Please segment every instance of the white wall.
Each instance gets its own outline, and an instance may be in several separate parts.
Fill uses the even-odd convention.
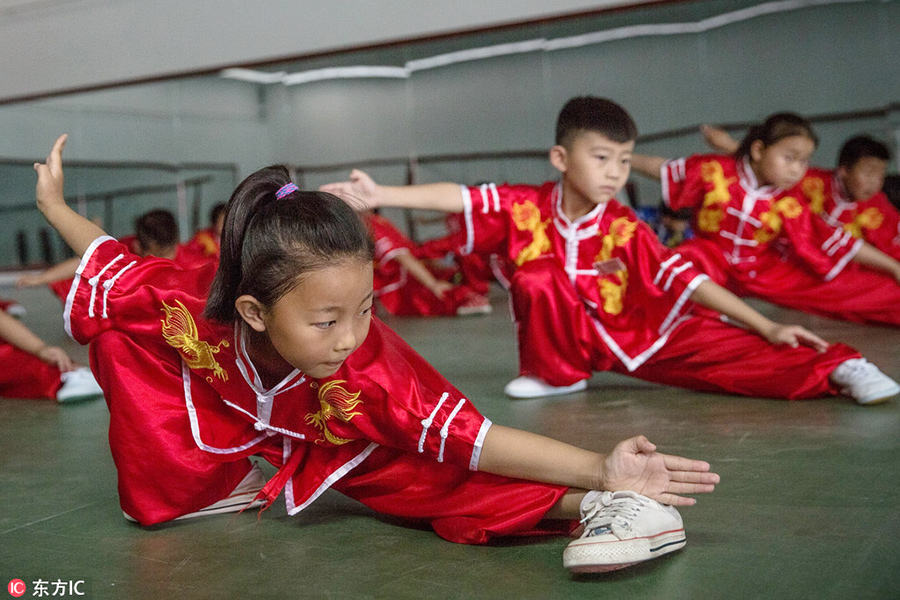
[[[0,102],[34,95],[217,69],[230,65],[251,63],[475,29],[628,4],[640,4],[649,0],[504,0],[496,3],[479,0],[430,1],[416,0],[333,0],[328,2],[303,0],[5,0],[0,3],[0,65]]]

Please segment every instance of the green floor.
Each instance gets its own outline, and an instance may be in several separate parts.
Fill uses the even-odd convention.
[[[900,400],[864,409],[843,398],[794,403],[693,393],[604,374],[595,376],[587,392],[554,399],[511,401],[502,395],[503,384],[515,374],[515,345],[504,293],[496,290],[493,316],[460,319],[388,319],[389,323],[457,385],[495,422],[520,427],[593,449],[606,450],[619,439],[643,432],[664,451],[709,460],[723,479],[717,491],[682,511],[689,540],[684,551],[614,574],[574,578],[561,567],[564,538],[519,541],[490,547],[455,546],[427,531],[403,527],[331,491],[297,517],[287,517],[281,500],[266,512],[211,517],[144,529],[125,521],[118,507],[115,472],[106,441],[108,414],[102,400],[64,407],[48,401],[0,400],[0,579],[23,579],[34,598],[34,582],[44,580],[48,597],[70,582],[84,581],[78,589],[95,598],[712,598],[899,598],[900,590]],[[809,326],[827,338],[851,343],[889,374],[900,377],[900,331],[827,321],[759,304],[762,311]],[[24,321],[44,337],[62,344],[84,361],[87,351],[63,337],[60,304],[45,290],[20,291],[0,287],[0,297],[16,298],[30,310]]]

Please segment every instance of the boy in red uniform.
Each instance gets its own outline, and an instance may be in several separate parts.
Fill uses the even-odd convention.
[[[864,404],[880,401],[900,392],[900,386],[860,358],[859,353],[843,344],[828,344],[803,328],[773,323],[711,280],[681,255],[662,246],[648,226],[613,198],[627,182],[637,130],[628,112],[610,100],[586,97],[569,100],[557,119],[557,145],[550,150],[550,162],[562,173],[562,181],[535,186],[488,185],[472,188],[446,183],[396,187],[378,185],[362,171],[353,171],[350,182],[330,184],[321,188],[372,207],[386,205],[465,213],[468,250],[481,253],[504,252],[518,267],[512,279],[512,302],[518,329],[520,376],[504,388],[511,397],[534,397],[583,390],[592,372],[610,370],[661,383],[701,390],[793,399],[817,397],[843,392]],[[746,325],[755,333],[724,323],[709,311],[694,311],[694,302]],[[862,363],[866,369],[851,368]]]

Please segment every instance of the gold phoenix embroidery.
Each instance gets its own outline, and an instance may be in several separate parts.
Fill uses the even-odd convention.
[[[724,215],[724,205],[730,201],[731,197],[728,187],[737,179],[733,177],[726,178],[721,164],[713,161],[701,164],[701,177],[703,181],[712,184],[712,189],[704,195],[703,204],[698,219],[698,226],[701,230],[711,232],[718,232]]]
[[[187,365],[192,369],[212,369],[214,375],[224,381],[228,380],[228,374],[219,364],[214,357],[222,348],[230,346],[226,340],[222,340],[219,344],[214,346],[199,339],[198,329],[192,315],[180,301],[175,299],[177,306],[172,307],[163,302],[163,310],[166,314],[166,318],[161,320],[162,326],[162,334],[166,342],[180,352]],[[212,381],[212,377],[207,377],[207,381]]]
[[[328,420],[334,417],[344,422],[348,422],[363,413],[353,411],[363,401],[358,398],[361,392],[351,393],[339,385],[347,382],[344,380],[333,380],[324,384],[319,388],[318,395],[321,410],[315,413],[310,413],[305,416],[306,423],[322,430],[323,437],[316,440],[316,443],[328,442],[335,445],[342,445],[354,440],[339,437],[332,434],[327,425]]]
[[[820,214],[824,209],[825,196],[824,191],[824,181],[818,178],[811,177],[804,180],[802,184],[802,190],[804,194],[809,200],[810,210],[815,214]]]
[[[877,229],[883,224],[884,216],[876,207],[870,207],[855,215],[854,219],[843,226],[843,230],[850,232],[853,237],[858,238],[862,237],[863,229]]]
[[[517,229],[521,231],[531,231],[533,235],[533,241],[518,254],[515,260],[516,265],[520,266],[539,257],[544,252],[550,250],[550,241],[545,231],[550,223],[550,218],[542,222],[540,213],[534,202],[526,201],[520,204],[512,204],[512,216]]]
[[[602,235],[601,248],[594,262],[602,262],[610,260],[614,248],[625,246],[633,237],[637,227],[637,221],[631,221],[626,217],[620,217],[611,223],[608,234]],[[623,309],[623,299],[628,283],[628,274],[627,269],[620,269],[613,274],[622,282],[618,283],[607,279],[598,279],[598,285],[601,296],[604,301],[603,308],[604,312],[613,315],[620,314]]]
[[[769,211],[763,212],[760,216],[760,220],[763,224],[764,228],[757,229],[754,234],[754,239],[760,243],[764,243],[774,238],[781,231],[784,218],[792,219],[798,217],[802,212],[802,207],[798,200],[790,196],[786,196],[773,203]]]

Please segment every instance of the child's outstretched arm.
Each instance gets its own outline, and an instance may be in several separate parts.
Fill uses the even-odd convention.
[[[101,228],[66,205],[63,190],[62,152],[68,136],[64,134],[57,139],[45,163],[35,163],[34,167],[38,175],[36,190],[37,205],[50,225],[56,229],[67,243],[79,256],[83,255],[92,242],[105,233]]]
[[[463,212],[464,206],[460,186],[453,183],[439,183],[404,186],[385,186],[377,184],[368,174],[355,168],[350,175],[349,181],[331,183],[320,186],[319,190],[330,193],[340,197],[351,204],[363,204],[362,208],[377,208],[383,206],[436,210],[444,212]]]
[[[632,169],[636,172],[641,174],[647,177],[658,181],[661,180],[661,171],[662,165],[669,159],[662,157],[645,155],[636,153],[632,155],[631,162]]]
[[[854,256],[852,260],[860,264],[875,270],[879,270],[888,273],[900,284],[900,262],[868,243],[864,241],[859,250]]]
[[[719,481],[719,475],[710,472],[710,466],[707,462],[657,453],[655,445],[641,435],[619,443],[610,454],[605,455],[578,448],[556,440],[521,430],[496,425],[492,425],[485,438],[479,463],[479,470],[505,476],[567,486],[587,490],[634,491],[664,503],[675,505],[693,505],[695,500],[681,495],[712,492]]]
[[[438,298],[443,298],[445,293],[454,288],[451,283],[436,278],[422,261],[410,253],[403,252],[397,255],[395,259],[400,264],[415,278]]]
[[[80,263],[79,257],[73,257],[57,264],[35,275],[23,275],[16,280],[16,287],[21,288],[32,287],[47,284],[51,284],[60,281],[73,278]]]
[[[812,347],[820,352],[824,352],[829,346],[827,342],[799,325],[789,325],[778,323],[767,318],[751,307],[730,291],[707,279],[696,288],[691,296],[691,300],[718,312],[745,325],[758,334],[773,344],[786,344],[795,348],[802,344]]]
[[[0,338],[6,341],[17,348],[27,353],[35,356],[47,363],[55,366],[64,372],[75,369],[76,365],[64,350],[58,347],[48,345],[26,326],[4,311],[0,311]]]

